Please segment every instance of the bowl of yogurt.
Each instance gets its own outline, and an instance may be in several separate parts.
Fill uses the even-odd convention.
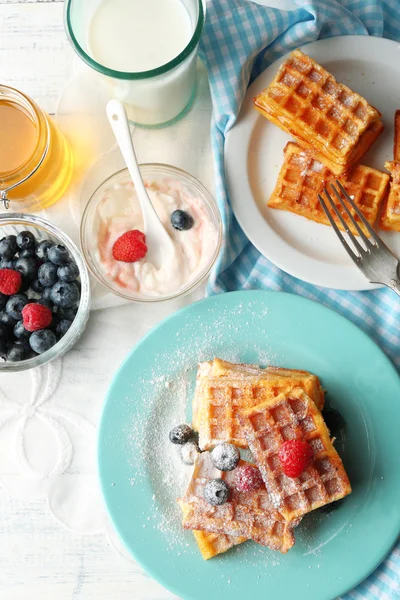
[[[162,164],[142,164],[140,168],[147,191],[154,207],[173,243],[174,252],[165,258],[159,269],[144,257],[132,262],[126,262],[116,259],[114,249],[117,241],[129,231],[144,232],[143,218],[138,198],[127,169],[119,171],[108,178],[97,188],[86,205],[81,222],[81,245],[88,267],[96,279],[110,291],[125,299],[140,302],[150,302],[168,300],[187,293],[199,285],[208,275],[219,253],[222,237],[222,225],[219,210],[212,196],[196,178],[177,168]]]

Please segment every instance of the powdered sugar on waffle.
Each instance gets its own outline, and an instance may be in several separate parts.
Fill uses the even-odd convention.
[[[263,348],[253,344],[240,344],[240,352],[237,344],[230,343],[229,336],[235,337],[243,325],[250,326],[257,324],[257,328],[268,337],[268,310],[260,307],[259,302],[249,302],[229,311],[210,309],[215,315],[211,325],[205,324],[201,316],[183,317],[181,326],[174,334],[178,341],[198,326],[202,334],[192,338],[190,344],[178,342],[172,352],[156,353],[153,362],[154,366],[148,379],[139,382],[140,387],[149,390],[146,400],[146,410],[127,418],[124,432],[127,442],[127,454],[134,473],[128,484],[138,487],[148,480],[154,490],[151,509],[143,519],[143,527],[158,528],[168,540],[168,545],[178,552],[184,551],[189,546],[190,534],[183,531],[181,523],[182,515],[176,499],[183,495],[192,474],[192,468],[182,463],[178,448],[169,442],[168,433],[177,424],[191,421],[190,412],[194,391],[198,363],[218,357],[233,362],[243,361],[244,357],[251,356],[250,361],[263,366],[280,364],[279,358],[270,352],[266,342]],[[246,315],[246,321],[238,323],[237,317]],[[131,389],[136,390],[138,382],[134,381]],[[166,376],[173,365],[172,376]]]

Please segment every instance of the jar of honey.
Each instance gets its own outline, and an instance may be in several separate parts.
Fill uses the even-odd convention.
[[[59,199],[65,191],[70,181],[73,167],[73,158],[67,142],[61,132],[49,116],[42,110],[27,96],[11,87],[0,85],[0,198],[7,209],[11,203],[12,208],[21,212],[21,210],[35,211],[48,207]]]

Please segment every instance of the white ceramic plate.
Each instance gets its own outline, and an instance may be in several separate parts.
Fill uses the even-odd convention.
[[[311,222],[302,217],[283,211],[267,208],[267,201],[274,188],[283,160],[283,150],[290,137],[258,113],[253,107],[253,98],[270,83],[284,57],[267,68],[249,87],[236,124],[227,135],[225,149],[225,164],[227,185],[233,210],[246,235],[262,254],[287,273],[313,284],[343,290],[364,290],[378,287],[368,283],[349,258],[331,228]],[[375,37],[357,36],[347,36],[321,40],[304,46],[302,50],[321,64],[339,80],[362,95],[382,112],[385,130],[361,162],[382,170],[385,161],[393,158],[393,122],[395,109],[400,108],[400,45],[394,42]],[[395,254],[400,256],[400,233],[379,233]]]

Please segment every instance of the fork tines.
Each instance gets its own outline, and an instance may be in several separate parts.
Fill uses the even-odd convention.
[[[343,210],[341,212],[328,189],[324,188],[325,200],[319,193],[318,197],[324,211],[335,232],[342,244],[353,259],[357,261],[364,252],[369,252],[371,248],[379,247],[381,241],[376,233],[339,180],[336,180],[336,186],[332,183],[329,184],[336,198]],[[357,253],[351,248],[339,228],[333,214],[337,217],[343,228],[347,234],[353,246]],[[362,246],[350,229],[349,223],[351,224],[364,243],[365,247]],[[364,230],[360,225],[360,221],[364,228]],[[369,238],[364,231],[368,232]],[[354,215],[358,217],[359,221],[356,219]]]

